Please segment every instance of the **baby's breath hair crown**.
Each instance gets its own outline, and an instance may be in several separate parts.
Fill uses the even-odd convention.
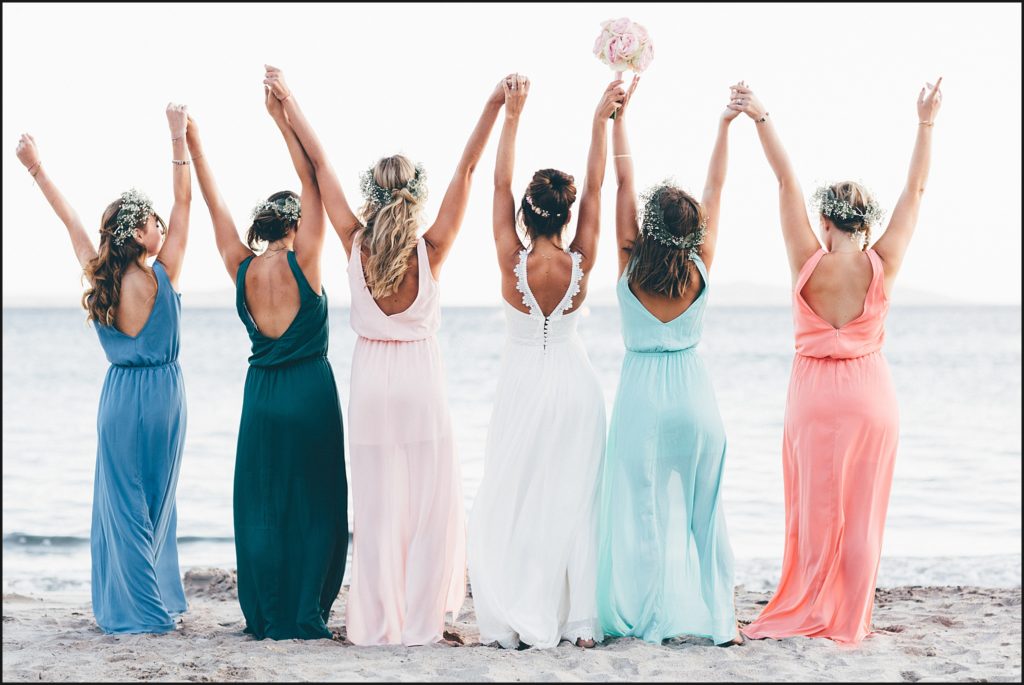
[[[527,203],[533,212],[544,218],[548,218],[552,215],[550,212],[536,205],[531,195],[528,192],[525,197]],[[560,212],[555,214],[556,217],[561,216]]]
[[[262,201],[254,207],[250,215],[250,221],[254,221],[259,214],[269,209],[276,210],[284,219],[290,223],[297,222],[301,216],[301,204],[298,199],[289,196],[272,202],[267,200]]]
[[[394,192],[403,188],[409,191],[415,200],[419,201],[426,197],[426,170],[420,162],[415,165],[415,175],[401,188],[387,189],[377,184],[374,177],[374,171],[375,165],[362,172],[360,176],[360,187],[364,199],[382,207],[392,202]]]
[[[152,202],[146,195],[135,188],[131,189],[121,194],[122,204],[116,216],[116,226],[113,232],[113,244],[120,246],[129,238],[134,236],[135,231],[150,215],[155,213]]]
[[[812,196],[810,202],[811,206],[819,213],[830,219],[847,220],[856,217],[862,219],[865,224],[869,226],[881,221],[884,216],[884,212],[875,200],[871,199],[863,211],[859,211],[850,205],[847,201],[836,196],[831,184],[827,184],[818,187]]]
[[[706,219],[702,218],[700,223],[696,230],[683,237],[675,235],[668,229],[660,203],[661,194],[671,188],[677,187],[671,179],[667,179],[643,192],[640,197],[641,207],[638,222],[641,235],[650,237],[665,246],[687,251],[687,258],[693,261],[699,256],[698,246],[702,244],[706,237]]]

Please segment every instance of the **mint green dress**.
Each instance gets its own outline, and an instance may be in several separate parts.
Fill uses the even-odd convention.
[[[246,622],[245,631],[260,639],[331,638],[326,624],[343,579],[348,547],[347,494],[341,411],[334,375],[328,359],[328,314],[326,294],[314,293],[291,252],[286,255],[300,292],[300,309],[284,334],[274,340],[260,333],[245,304],[245,278],[252,256],[241,263],[236,276],[236,307],[253,343],[245,385],[235,464],[233,504],[239,602]]]
[[[597,612],[606,636],[634,636],[650,642],[685,634],[711,638],[716,644],[732,640],[736,631],[733,597],[733,562],[720,495],[727,440],[710,378],[696,347],[700,340],[708,293],[707,269],[699,258],[695,262],[705,287],[686,312],[665,324],[652,315],[631,292],[625,273],[616,286],[626,350],[612,416],[600,487]]]

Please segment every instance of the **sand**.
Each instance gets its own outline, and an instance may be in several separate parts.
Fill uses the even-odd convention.
[[[691,681],[769,680],[778,681],[1021,681],[1021,588],[935,587],[900,587],[877,590],[873,633],[857,648],[821,639],[760,640],[723,650],[700,638],[675,639],[656,646],[634,639],[610,639],[593,650],[583,650],[566,643],[549,650],[507,651],[479,644],[471,599],[467,599],[454,628],[465,646],[355,647],[344,640],[343,616],[347,587],[336,601],[329,626],[340,634],[336,640],[257,641],[242,633],[244,625],[236,597],[234,573],[216,569],[196,569],[186,573],[185,582],[190,607],[172,634],[105,636],[94,623],[87,597],[58,595],[37,597],[9,594],[3,597],[3,681],[71,680],[75,681],[148,680],[227,681],[241,680],[530,681],[686,680]],[[752,620],[770,595],[737,588],[737,614],[742,623]]]

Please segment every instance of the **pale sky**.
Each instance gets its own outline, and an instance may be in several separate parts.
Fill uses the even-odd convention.
[[[186,104],[200,126],[207,155],[240,230],[244,231],[251,207],[277,189],[300,189],[282,138],[262,105],[263,63],[280,67],[322,140],[353,206],[359,203],[358,174],[381,156],[401,152],[425,164],[429,179],[428,218],[433,219],[459,156],[492,87],[508,72],[526,73],[533,84],[519,130],[514,191],[520,195],[535,169],[555,166],[573,175],[582,189],[592,113],[612,74],[590,51],[601,21],[625,15],[649,28],[656,54],[631,104],[629,127],[639,187],[670,176],[699,196],[720,113],[733,83],[744,78],[768,107],[808,197],[820,181],[862,180],[890,214],[903,186],[917,129],[916,98],[923,83],[943,76],[944,102],[936,122],[931,172],[917,228],[894,293],[920,291],[967,302],[1021,304],[1021,4],[695,5],[691,4],[257,5],[41,5],[3,4],[3,301],[76,305],[82,291],[80,272],[64,228],[13,153],[21,132],[33,133],[48,171],[96,239],[102,209],[132,185],[148,193],[166,220],[172,200],[169,130],[163,113],[168,100]],[[749,118],[742,114],[731,127],[729,168],[712,282],[722,286],[748,284],[785,289],[790,283],[778,218],[776,185]],[[466,220],[441,277],[443,305],[499,304],[500,278],[490,233],[491,183],[501,115],[474,178]],[[231,285],[215,247],[207,211],[194,178],[191,234],[180,286],[186,298],[221,291],[231,307]],[[603,194],[600,252],[590,285],[593,300],[608,296],[615,280],[614,177],[609,163]],[[323,282],[334,305],[348,303],[344,254],[335,233],[327,231]]]

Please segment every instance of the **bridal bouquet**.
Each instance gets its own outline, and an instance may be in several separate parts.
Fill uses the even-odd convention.
[[[616,78],[621,78],[622,72],[629,70],[639,73],[645,70],[653,59],[653,43],[645,27],[624,17],[619,19],[606,21],[601,24],[602,29],[594,44],[593,52],[598,59],[612,68],[616,73]],[[615,119],[615,113],[610,117]]]

